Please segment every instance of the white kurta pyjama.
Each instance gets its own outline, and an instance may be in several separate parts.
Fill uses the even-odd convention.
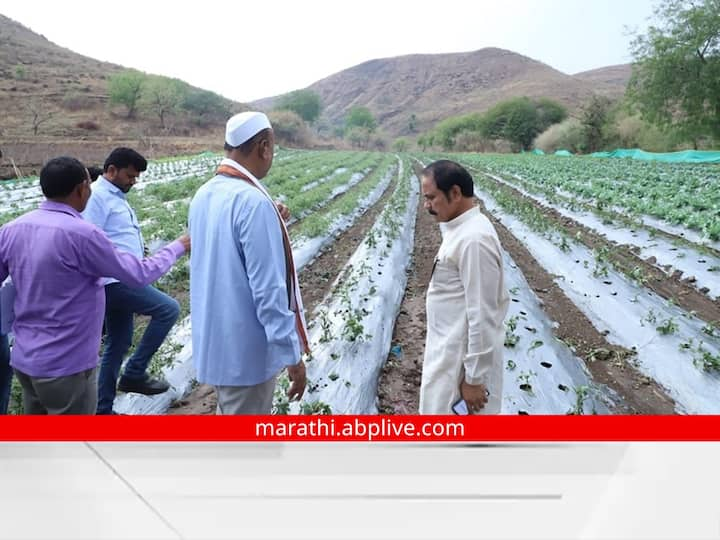
[[[460,385],[464,377],[468,384],[484,384],[490,392],[489,400],[480,414],[498,414],[501,408],[503,368],[504,325],[509,299],[504,283],[501,246],[492,224],[476,207],[445,223],[441,223],[442,242],[437,255],[426,299],[427,321],[427,333],[420,396],[419,414],[452,414],[451,405],[460,399]]]

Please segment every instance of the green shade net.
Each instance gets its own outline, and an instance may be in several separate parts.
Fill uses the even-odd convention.
[[[608,152],[597,152],[590,155],[594,157],[619,158],[627,158],[639,160],[656,161],[671,163],[720,163],[720,151],[701,151],[689,150],[677,152],[663,153],[658,153],[648,152],[638,149],[618,149]]]

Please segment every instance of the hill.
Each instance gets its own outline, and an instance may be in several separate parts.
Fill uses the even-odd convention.
[[[610,97],[619,97],[625,89],[630,79],[632,71],[632,64],[622,64],[600,68],[574,74],[575,78],[588,82],[596,86],[596,91],[604,92]]]
[[[513,52],[497,48],[486,48],[465,53],[411,55],[372,60],[339,72],[308,86],[319,94],[323,102],[325,119],[334,125],[341,125],[347,110],[356,105],[368,107],[378,120],[380,126],[392,135],[411,135],[410,117],[415,114],[416,131],[424,131],[446,117],[473,112],[482,112],[500,101],[514,96],[545,97],[557,100],[573,110],[577,108],[595,92],[619,97],[624,91],[626,80],[621,75],[621,66],[596,70],[575,76],[565,74],[543,63]],[[250,105],[267,110],[273,106],[275,97],[256,101]]]
[[[188,153],[211,148],[217,150],[222,142],[217,140],[222,131],[226,115],[200,122],[188,115],[178,114],[162,129],[157,118],[146,112],[128,120],[122,107],[109,107],[108,80],[125,67],[89,58],[57,45],[10,18],[0,14],[0,109],[4,113],[0,128],[1,150],[4,156],[0,161],[0,178],[11,176],[10,157],[25,175],[38,171],[36,167],[49,157],[65,151],[86,161],[98,163],[115,145],[128,144],[152,157],[181,152]],[[246,106],[220,97],[228,111],[244,110]],[[186,85],[192,92],[202,90]]]

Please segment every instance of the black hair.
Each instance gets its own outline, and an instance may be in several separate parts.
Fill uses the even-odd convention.
[[[44,165],[40,173],[40,183],[42,191],[46,198],[51,199],[63,198],[71,194],[75,187],[87,180],[87,170],[83,163],[75,158],[65,156],[61,156],[50,160]]]
[[[131,166],[139,172],[144,172],[147,168],[147,161],[143,156],[133,149],[124,147],[118,147],[112,151],[105,161],[103,168],[103,172],[107,172],[110,166],[112,165],[119,169],[123,169]]]
[[[270,128],[265,128],[246,141],[240,145],[235,147],[232,146],[226,142],[224,144],[224,150],[229,152],[238,149],[243,156],[247,156],[251,153],[255,146],[263,140],[268,138],[271,130]]]
[[[99,176],[104,172],[102,168],[101,167],[93,166],[89,166],[88,171],[90,175],[91,182],[92,182],[96,181]]]
[[[425,167],[421,174],[422,176],[431,177],[435,182],[439,190],[443,192],[447,199],[450,191],[453,185],[459,185],[463,197],[472,197],[474,192],[472,177],[468,171],[458,163],[448,160],[438,160]]]

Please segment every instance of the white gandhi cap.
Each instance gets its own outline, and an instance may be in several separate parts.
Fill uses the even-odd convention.
[[[266,115],[260,112],[247,111],[235,115],[227,121],[225,140],[227,144],[233,147],[237,147],[250,139],[261,131],[272,127]]]

